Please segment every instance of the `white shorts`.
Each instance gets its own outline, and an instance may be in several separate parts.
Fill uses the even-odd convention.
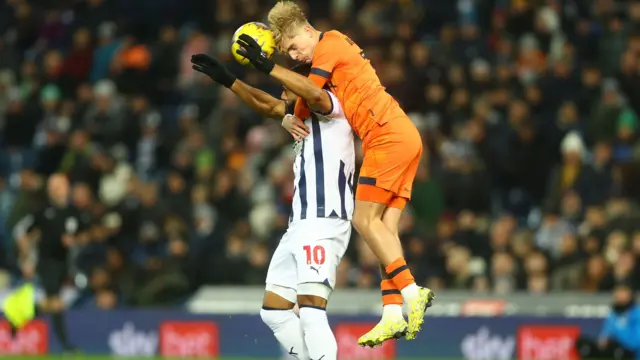
[[[316,219],[300,220],[289,225],[273,255],[267,272],[266,283],[293,289],[297,289],[299,284],[310,283],[322,283],[333,289],[336,279],[337,268],[347,248],[350,239],[352,226],[350,221],[346,220],[329,218],[320,218]]]

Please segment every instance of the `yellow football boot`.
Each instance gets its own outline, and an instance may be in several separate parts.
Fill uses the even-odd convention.
[[[406,335],[408,327],[407,323],[403,317],[397,318],[382,318],[380,322],[371,330],[358,339],[358,344],[362,346],[367,346],[372,347],[380,345],[384,342],[391,339],[400,339]]]
[[[433,301],[436,297],[433,291],[427,288],[420,287],[419,290],[419,296],[413,299],[407,301],[408,311],[408,327],[406,335],[406,340],[411,340],[416,338],[417,333],[421,331],[421,327],[424,322],[425,311],[431,306]]]

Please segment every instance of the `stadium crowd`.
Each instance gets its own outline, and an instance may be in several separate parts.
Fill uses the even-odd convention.
[[[69,276],[89,296],[87,303],[101,306],[160,304],[179,300],[202,284],[262,284],[271,253],[286,228],[293,190],[291,138],[276,121],[259,117],[227,91],[191,70],[189,55],[200,52],[215,53],[246,81],[279,96],[280,88],[255,72],[234,63],[230,53],[232,31],[245,22],[263,20],[271,1],[249,0],[150,1],[106,0],[61,1],[3,0],[0,7],[0,265],[15,276],[32,278],[37,254],[20,240],[24,218],[44,204],[47,178],[56,172],[66,175],[72,185],[71,198],[85,225],[72,246]],[[640,1],[607,1],[336,0],[303,2],[311,19],[321,30],[340,29],[361,45],[386,86],[410,115],[427,145],[408,214],[403,219],[401,236],[417,281],[434,289],[449,288],[506,293],[523,290],[538,294],[553,290],[606,291],[621,281],[639,284],[640,240],[638,112],[640,108]],[[376,288],[379,280],[377,260],[356,234],[339,270],[338,286]]]

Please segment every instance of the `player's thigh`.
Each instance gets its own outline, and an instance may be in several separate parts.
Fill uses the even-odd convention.
[[[419,152],[409,161],[402,176],[398,178],[398,182],[393,186],[396,191],[397,198],[394,198],[389,205],[395,208],[404,209],[408,200],[411,199],[412,189],[418,169],[420,165],[422,154],[422,146],[420,146]]]
[[[386,177],[384,165],[386,156],[385,152],[379,149],[367,149],[365,153],[356,189],[354,214],[353,217],[355,226],[359,227],[363,221],[369,221],[374,218],[380,218],[384,210],[395,195],[391,190],[389,186],[385,187],[379,179]]]
[[[298,279],[299,283],[297,288],[299,296],[305,295],[316,296],[327,299],[335,285],[338,266],[347,248],[351,234],[351,224],[347,221],[342,221],[336,224],[336,231],[333,236],[310,240],[306,241],[301,239],[300,244],[295,252],[295,256],[298,268]]]
[[[417,171],[417,165],[422,153],[422,143],[419,135],[415,129],[406,129],[407,134],[380,135],[381,139],[365,146],[365,153],[358,183],[358,188],[362,185],[374,186],[392,192],[391,197],[395,196],[410,197],[412,183]],[[362,190],[357,188],[356,199],[360,200],[371,201],[372,194],[363,186]],[[388,196],[373,199],[377,202],[386,201],[387,206],[391,200]]]
[[[379,142],[378,146],[364,145],[364,155],[362,164],[360,170],[358,182],[358,187],[356,190],[356,199],[366,201],[373,201],[378,202],[391,200],[386,198],[376,199],[371,199],[371,196],[380,194],[373,194],[369,187],[379,188],[385,190],[390,190],[391,183],[388,179],[392,173],[396,172],[396,168],[392,167],[393,161],[391,157],[392,155],[389,148],[389,144],[385,142]]]
[[[356,196],[356,200],[354,204],[353,221],[353,225],[362,235],[362,231],[369,227],[372,221],[381,219],[384,212],[393,198],[393,194],[389,190],[385,190],[377,187],[366,185],[359,185],[356,193],[361,196]]]
[[[293,309],[295,305],[297,294],[297,290],[295,289],[280,286],[273,284],[267,283],[265,289],[263,300],[263,309],[268,310],[274,310]]]
[[[299,284],[304,287],[306,293],[322,294],[320,295],[314,295],[302,294],[298,295],[297,302],[299,307],[311,307],[319,309],[325,309],[327,306],[329,296],[331,292],[324,284],[314,283]]]
[[[276,305],[286,304],[284,301],[292,303],[296,303],[296,290],[298,282],[297,264],[290,248],[291,243],[284,238],[274,252],[269,265],[266,278],[266,284],[265,288],[266,292],[263,304],[266,307],[277,307]]]

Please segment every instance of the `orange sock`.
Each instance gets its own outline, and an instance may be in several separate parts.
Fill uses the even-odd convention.
[[[380,285],[382,293],[383,306],[390,305],[398,305],[403,306],[403,298],[400,291],[392,280],[388,279],[382,280]]]
[[[385,268],[389,278],[393,281],[397,289],[401,290],[410,285],[415,284],[415,280],[410,271],[408,267],[404,258],[399,258]]]

